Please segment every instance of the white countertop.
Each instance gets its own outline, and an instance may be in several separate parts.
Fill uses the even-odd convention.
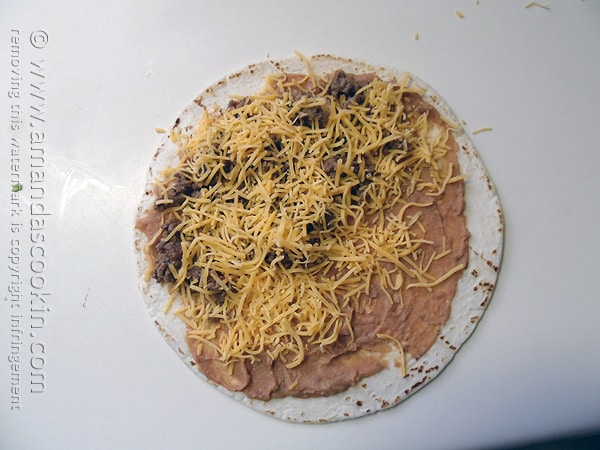
[[[301,2],[94,2],[0,2],[0,143],[0,254],[2,258],[0,298],[0,448],[130,449],[187,448],[347,448],[470,448],[495,447],[600,429],[600,296],[597,291],[600,217],[600,150],[597,140],[600,98],[600,2],[545,0],[549,8],[524,8],[528,1],[469,0],[332,2],[308,0]],[[183,108],[206,87],[229,72],[259,60],[291,56],[296,49],[306,54],[329,53],[407,69],[433,86],[472,130],[486,125],[494,129],[472,137],[499,193],[506,218],[504,258],[495,294],[478,328],[445,371],[427,387],[393,409],[354,421],[316,426],[282,423],[245,407],[200,381],[165,343],[148,316],[137,286],[131,239],[134,209],[143,188],[146,167],[160,139],[154,127],[168,128]],[[16,176],[24,187],[19,193],[10,192]]]

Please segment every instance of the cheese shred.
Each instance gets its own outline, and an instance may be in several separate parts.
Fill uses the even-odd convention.
[[[391,342],[395,346],[398,351],[400,355],[400,368],[402,377],[406,377],[407,373],[406,360],[406,355],[403,346],[398,339],[391,335],[382,333],[378,333],[376,336],[380,339]]]
[[[443,160],[449,148],[449,131],[430,119],[419,102],[422,91],[410,87],[408,75],[395,85],[374,78],[357,89],[352,98],[329,94],[332,79],[316,77],[306,60],[308,75],[273,74],[267,79],[264,90],[252,96],[233,98],[228,108],[205,112],[194,129],[186,133],[175,127],[169,137],[180,147],[180,166],[165,170],[157,181],[164,224],[176,218],[177,225],[163,236],[163,241],[180,237],[183,257],[179,267],[171,265],[174,291],[184,302],[177,312],[189,328],[188,337],[198,345],[198,351],[214,352],[226,364],[265,357],[282,360],[289,369],[303,362],[307,346],[324,348],[335,343],[342,332],[353,335],[349,313],[377,285],[390,302],[402,302],[402,291],[411,288],[432,288],[464,268],[460,264],[438,278],[427,272],[434,262],[446,257],[448,251],[437,252],[420,217],[435,204],[450,184],[462,181],[457,169]],[[396,344],[403,356],[402,374],[407,374],[402,344],[394,336],[377,335]],[[416,192],[423,192],[431,201],[419,203],[405,199]],[[177,192],[179,182],[192,183],[195,189]],[[166,306],[172,307],[173,295]]]
[[[524,7],[524,9],[528,9],[533,7],[537,7],[543,9],[550,10],[550,7],[547,5],[535,1],[527,3]]]
[[[480,133],[485,132],[493,131],[493,128],[491,127],[483,127],[476,129],[472,131],[472,135],[476,135]]]

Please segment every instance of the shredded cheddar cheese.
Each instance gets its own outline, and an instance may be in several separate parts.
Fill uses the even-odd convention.
[[[550,7],[547,5],[535,1],[527,3],[524,7],[524,9],[528,9],[534,7],[538,7],[543,9],[550,10]]]
[[[476,135],[483,132],[493,131],[493,128],[491,127],[480,127],[482,128],[478,128],[472,131],[472,135]]]
[[[377,338],[387,341],[391,342],[396,348],[400,354],[400,365],[401,373],[402,377],[406,377],[407,373],[406,362],[406,355],[403,347],[399,340],[393,336],[388,334],[378,333]]]
[[[202,350],[214,352],[227,364],[265,355],[292,368],[303,362],[306,344],[323,348],[336,342],[342,330],[352,335],[350,311],[362,296],[369,296],[375,281],[390,302],[402,302],[402,289],[430,289],[464,268],[461,264],[437,278],[428,272],[433,261],[447,256],[449,249],[436,253],[420,219],[423,211],[432,206],[448,185],[463,180],[455,168],[442,161],[448,150],[449,130],[429,120],[427,110],[412,110],[406,99],[424,93],[410,86],[408,74],[396,84],[373,79],[358,90],[353,100],[327,94],[331,79],[316,77],[310,70],[307,76],[278,74],[268,77],[264,90],[250,97],[234,98],[227,109],[206,110],[195,128],[188,134],[176,127],[170,131],[170,139],[179,146],[181,158],[179,166],[166,169],[156,181],[164,220],[175,217],[177,224],[162,240],[180,236],[183,255],[180,268],[169,266],[174,278],[173,292],[184,300],[177,312],[189,328],[188,337]],[[193,182],[197,189],[178,203],[169,194],[177,174]],[[422,191],[430,199],[426,202],[406,201],[407,196]],[[400,343],[392,336],[380,336],[396,343],[404,356]]]

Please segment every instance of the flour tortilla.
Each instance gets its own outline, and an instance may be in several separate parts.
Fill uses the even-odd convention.
[[[456,352],[472,333],[487,307],[497,280],[503,249],[503,219],[498,196],[474,146],[464,130],[453,132],[459,147],[459,161],[462,173],[467,174],[465,185],[465,213],[470,234],[468,265],[459,281],[456,295],[452,303],[451,315],[433,346],[418,361],[407,355],[407,376],[403,378],[400,370],[393,362],[401,357],[396,350],[388,354],[389,367],[373,376],[360,380],[358,384],[339,394],[317,398],[303,398],[287,397],[266,402],[248,398],[243,392],[232,392],[210,380],[196,368],[195,362],[185,342],[186,329],[183,323],[171,314],[164,314],[164,308],[169,296],[168,290],[153,279],[145,282],[144,275],[149,265],[143,250],[147,237],[136,228],[134,237],[141,292],[151,317],[167,342],[191,370],[215,388],[258,411],[286,421],[312,423],[326,423],[364,416],[396,405],[415,393],[436,377],[450,362]],[[262,89],[266,75],[274,72],[306,73],[306,67],[299,57],[275,61],[271,60],[252,65],[215,83],[196,98],[183,112],[176,123],[184,133],[192,130],[205,108],[226,108],[230,99],[229,95],[251,95]],[[327,74],[339,69],[352,73],[375,73],[385,81],[400,80],[405,72],[393,68],[371,65],[364,62],[324,55],[308,58],[312,71],[317,75]],[[162,169],[178,162],[177,147],[166,136],[151,162],[147,177],[147,187],[136,212],[136,218],[143,217],[148,210],[154,207],[155,196],[152,192],[152,182]],[[425,89],[425,97],[449,122],[460,123],[443,99],[426,83],[411,75],[412,85]]]

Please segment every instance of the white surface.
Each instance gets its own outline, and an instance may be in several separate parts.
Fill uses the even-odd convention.
[[[600,98],[600,2],[545,0],[550,9],[523,8],[527,1],[390,1],[357,2],[205,2],[204,6],[169,2],[120,2],[89,4],[62,2],[0,2],[0,143],[0,221],[0,362],[0,449],[41,448],[465,448],[503,445],[600,428],[599,296],[597,290],[600,218],[597,133]],[[178,113],[206,86],[227,73],[264,58],[290,56],[296,49],[308,54],[327,52],[405,68],[431,84],[466,122],[468,130],[491,125],[494,130],[473,137],[499,193],[506,219],[504,262],[494,297],[475,333],[444,372],[426,388],[396,408],[356,421],[320,426],[283,423],[254,412],[203,383],[179,361],[150,322],[137,288],[131,238],[133,214],[151,155],[160,139],[153,128],[170,126]],[[30,194],[30,131],[44,131],[45,209],[44,278],[47,297],[44,328],[32,330],[29,210]],[[11,313],[10,240],[20,239],[21,321],[19,410],[11,411]],[[21,136],[20,173],[25,189],[19,193],[25,216],[19,234],[10,230],[11,136]],[[28,63],[42,59],[45,67],[45,123],[30,122],[34,78]],[[12,29],[20,30],[21,101],[9,98]],[[31,357],[43,357],[44,393],[30,393]],[[10,131],[10,107],[18,103],[24,110],[20,132]],[[28,36],[39,29],[49,36],[46,48],[34,49]]]

